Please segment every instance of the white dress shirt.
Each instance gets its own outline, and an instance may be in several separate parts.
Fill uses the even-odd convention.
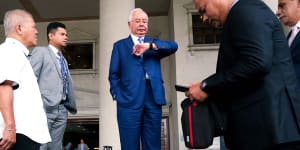
[[[132,34],[130,34],[132,39],[134,43],[135,44],[141,43],[137,40],[140,38]],[[140,37],[143,39],[142,42],[143,44],[144,41],[144,37]]]
[[[297,35],[300,29],[300,20],[295,26],[291,27],[291,32],[292,30],[290,37],[288,39],[288,43],[290,47],[292,45],[292,43]]]
[[[19,87],[14,90],[13,96],[14,113],[16,128],[16,132],[20,133],[25,135],[34,141],[38,143],[46,143],[52,141],[48,129],[47,120],[45,112],[43,107],[43,103],[39,89],[36,77],[30,64],[27,58],[29,51],[23,44],[16,40],[12,38],[6,38],[5,42],[0,45],[0,84],[6,80],[10,80],[19,85]],[[0,139],[3,135],[3,131],[5,127],[4,121],[2,115],[0,115]]]

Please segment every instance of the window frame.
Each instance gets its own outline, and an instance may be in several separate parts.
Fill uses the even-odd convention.
[[[192,8],[189,4],[184,6],[185,7],[187,11],[188,23],[188,39],[189,37],[188,50],[191,51],[204,51],[217,50],[219,47],[220,43],[216,43],[202,44],[194,44],[193,31],[193,24],[192,19],[193,15],[198,15],[198,11],[193,7]]]
[[[69,41],[68,40],[67,45],[72,44],[92,44],[92,56],[93,54],[92,63],[92,68],[90,69],[70,69],[70,73],[73,74],[95,74],[96,72],[96,41],[94,40],[78,40],[74,41]]]

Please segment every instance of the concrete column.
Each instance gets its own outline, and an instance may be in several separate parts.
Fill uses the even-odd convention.
[[[102,150],[104,145],[112,146],[113,150],[120,150],[119,134],[117,125],[116,112],[116,104],[113,100],[109,92],[109,87],[108,76],[110,60],[111,53],[113,46],[114,42],[129,35],[129,31],[127,23],[130,10],[134,8],[136,2],[132,0],[100,0],[100,13],[99,17],[100,33],[99,44],[100,42],[99,57],[99,82],[100,80],[99,89],[99,121],[99,149]]]
[[[278,4],[278,0],[263,0],[272,10],[275,14],[276,13]]]

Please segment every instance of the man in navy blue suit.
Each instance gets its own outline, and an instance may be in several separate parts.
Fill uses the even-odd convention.
[[[199,10],[202,20],[206,21],[214,26],[223,26],[218,57],[216,72],[200,82],[196,82],[191,84],[187,95],[190,99],[202,102],[206,100],[214,100],[218,106],[223,106],[228,113],[227,128],[225,132],[225,144],[231,150],[284,150],[288,149],[293,150],[299,149],[300,131],[300,97],[296,90],[296,78],[288,45],[279,20],[269,7],[261,0],[194,0],[196,8]]]
[[[300,32],[299,34],[300,28],[300,0],[278,0],[278,8],[277,15],[282,23],[287,26],[291,27],[291,30],[288,35],[288,41],[290,48],[291,53],[295,71],[297,76],[298,82],[298,88],[300,91]]]
[[[109,72],[110,90],[112,97],[117,103],[117,117],[119,129],[121,146],[122,150],[140,150],[140,141],[144,150],[161,150],[161,131],[162,105],[166,104],[160,61],[163,58],[175,53],[178,47],[177,43],[172,41],[163,41],[159,39],[145,36],[148,30],[148,16],[141,8],[131,10],[128,22],[128,26],[131,32],[129,36],[114,43],[111,59]]]

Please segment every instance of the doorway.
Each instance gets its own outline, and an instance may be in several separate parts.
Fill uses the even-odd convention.
[[[83,119],[68,119],[68,121],[66,129],[64,135],[63,142],[63,146],[65,146],[70,142],[72,145],[70,150],[74,150],[78,145],[80,141],[81,137],[88,146],[90,150],[99,149],[99,119],[97,118],[85,118]]]

